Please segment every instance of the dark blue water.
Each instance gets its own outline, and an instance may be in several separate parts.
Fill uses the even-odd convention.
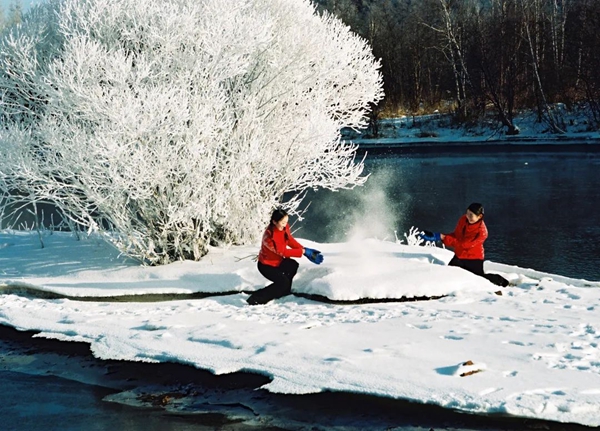
[[[470,202],[481,202],[485,208],[485,220],[490,236],[485,244],[486,259],[499,262],[556,274],[595,281],[600,279],[600,152],[571,151],[564,145],[558,151],[539,150],[533,151],[487,151],[483,153],[465,148],[434,154],[399,154],[367,156],[364,171],[372,176],[363,187],[335,192],[321,190],[308,196],[312,202],[299,226],[298,236],[321,242],[344,241],[359,229],[375,237],[393,239],[395,230],[400,237],[413,226],[434,231],[451,232]]]
[[[103,397],[112,391],[103,388],[92,386],[53,376],[37,376],[0,370],[0,429],[7,431],[27,431],[31,430],[60,431],[98,430],[189,431],[187,430],[206,431],[216,428],[194,423],[176,415],[170,415],[158,410],[154,410],[124,406],[119,404],[103,401]]]

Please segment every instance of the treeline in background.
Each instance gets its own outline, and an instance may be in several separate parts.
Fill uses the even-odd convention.
[[[452,112],[457,120],[462,123],[481,118],[484,114],[493,112],[507,129],[507,133],[519,133],[513,125],[513,117],[520,109],[535,109],[540,121],[546,121],[552,131],[560,132],[564,125],[553,106],[584,108],[594,129],[600,126],[600,0],[316,0],[319,9],[334,14],[371,43],[376,57],[381,59],[386,98],[375,109],[386,116],[432,112]]]
[[[553,108],[560,104],[568,109],[579,108],[585,111],[592,129],[600,129],[600,0],[314,0],[319,10],[332,13],[369,42],[376,57],[381,59],[386,98],[373,110],[373,117],[430,113],[434,111],[452,113],[459,123],[475,121],[492,112],[506,128],[507,133],[519,133],[512,120],[519,110],[532,109],[537,112],[539,120],[547,122],[552,131],[559,132],[564,129],[560,114]],[[0,31],[20,22],[23,11],[21,0],[12,0],[6,8],[0,7]]]

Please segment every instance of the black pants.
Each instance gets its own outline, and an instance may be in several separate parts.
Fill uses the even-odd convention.
[[[247,302],[251,305],[264,304],[274,299],[282,297],[291,293],[291,289],[292,281],[297,272],[299,264],[296,260],[287,258],[282,261],[278,267],[275,267],[258,262],[257,266],[259,271],[262,275],[273,283],[255,292],[248,298]]]
[[[459,259],[455,255],[448,264],[448,266],[456,266],[462,268],[479,276],[483,277],[487,279],[494,284],[500,286],[504,287],[508,286],[509,282],[503,277],[498,274],[485,274],[484,272],[483,265],[484,261],[480,259]]]

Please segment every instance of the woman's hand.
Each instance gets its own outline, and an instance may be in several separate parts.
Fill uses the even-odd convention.
[[[320,264],[322,263],[324,258],[320,251],[315,249],[305,248],[304,251],[304,255],[312,262],[316,264]]]

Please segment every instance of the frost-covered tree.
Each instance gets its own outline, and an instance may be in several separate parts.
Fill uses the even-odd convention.
[[[238,244],[256,241],[273,207],[280,204],[295,214],[306,188],[350,188],[363,182],[361,161],[355,159],[355,145],[339,140],[341,127],[363,128],[369,104],[382,99],[380,68],[365,41],[332,16],[317,14],[308,0],[50,0],[26,13],[21,24],[2,40],[0,48],[0,189],[20,202],[52,202],[74,224],[106,234],[123,252],[152,264],[203,257],[209,244]]]

